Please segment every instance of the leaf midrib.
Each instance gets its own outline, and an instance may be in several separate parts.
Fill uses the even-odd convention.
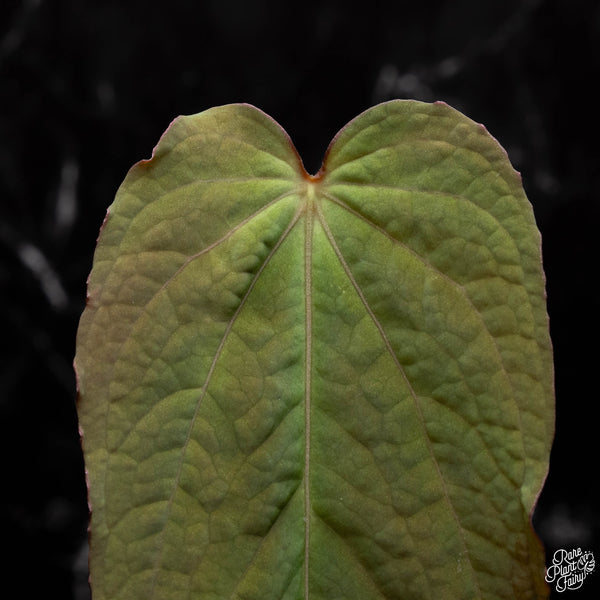
[[[304,244],[305,278],[305,405],[305,457],[304,472],[305,512],[304,516],[305,526],[304,577],[304,591],[305,600],[309,599],[310,521],[310,460],[311,402],[312,358],[312,253],[314,226],[314,198],[313,193],[314,187],[310,186],[307,192],[307,198],[304,206],[305,214],[305,237]]]

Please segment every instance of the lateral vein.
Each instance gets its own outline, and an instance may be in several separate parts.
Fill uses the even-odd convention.
[[[246,304],[247,300],[264,270],[283,242],[299,220],[301,214],[299,210],[286,228],[277,242],[271,250],[255,275],[238,307],[227,325],[209,369],[199,395],[194,413],[191,420],[186,439],[182,448],[176,475],[173,484],[173,490],[168,500],[165,523],[167,523],[172,509],[175,495],[179,485],[185,456],[192,434],[193,429],[203,400],[215,369],[229,335],[240,313]],[[160,545],[159,553],[154,563],[154,572],[151,592],[149,597],[153,599],[158,575],[157,568],[161,561],[164,548],[161,541],[165,530],[163,526],[157,545]]]
[[[424,417],[418,397],[403,367],[393,349],[390,341],[382,325],[370,306],[363,292],[351,271],[339,248],[322,212],[319,209],[318,214],[320,223],[343,269],[375,326],[378,330],[384,344],[396,367],[399,371],[407,386],[414,403],[423,431],[430,456],[437,472],[446,502],[457,526],[463,547],[475,579],[479,588],[479,581],[476,576],[475,568],[472,562],[460,520],[452,503],[448,489],[439,464],[434,452],[431,440],[427,430]]]

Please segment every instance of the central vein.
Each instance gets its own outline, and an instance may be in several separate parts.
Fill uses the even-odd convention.
[[[312,255],[314,212],[315,206],[314,186],[308,185],[305,209],[305,247],[304,256],[305,278],[305,456],[304,475],[305,509],[304,517],[305,525],[304,587],[306,600],[309,596],[309,550],[310,528],[310,459],[311,395],[312,317]]]

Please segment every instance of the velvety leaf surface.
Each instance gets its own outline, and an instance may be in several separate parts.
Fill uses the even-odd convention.
[[[370,109],[348,124],[333,140],[318,176],[308,176],[287,135],[272,119],[249,105],[230,105],[174,120],[149,159],[134,166],[119,190],[100,235],[78,337],[76,362],[80,395],[79,411],[90,489],[91,521],[91,577],[94,599],[374,600],[432,598],[538,598],[547,596],[542,549],[528,520],[546,473],[553,430],[552,364],[538,232],[519,178],[499,145],[483,128],[444,104],[393,101]]]

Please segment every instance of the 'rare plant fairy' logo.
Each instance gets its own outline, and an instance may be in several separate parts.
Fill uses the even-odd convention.
[[[549,583],[554,583],[557,592],[562,592],[566,590],[575,590],[581,587],[585,578],[594,571],[595,565],[594,554],[590,551],[582,551],[581,548],[571,550],[559,549],[553,554],[552,563],[547,569],[545,579]]]

